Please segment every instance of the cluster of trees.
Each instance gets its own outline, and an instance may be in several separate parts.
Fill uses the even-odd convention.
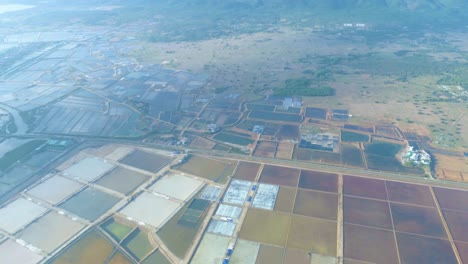
[[[457,85],[461,86],[466,90],[468,90],[468,70],[465,68],[459,68],[454,70],[450,73],[439,79],[437,83],[441,85]]]

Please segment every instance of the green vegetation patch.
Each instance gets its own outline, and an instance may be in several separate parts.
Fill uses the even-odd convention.
[[[364,134],[352,132],[346,131],[341,131],[341,140],[345,142],[368,142],[369,140],[369,136]]]
[[[301,79],[289,79],[285,81],[285,85],[282,87],[278,87],[273,89],[274,95],[279,96],[331,96],[335,95],[335,91],[333,88],[326,86],[320,86],[316,87],[312,86],[312,79],[299,78]]]
[[[462,67],[454,69],[450,72],[447,72],[446,75],[439,79],[437,83],[441,85],[457,85],[461,86],[465,89],[463,90],[468,90],[468,71],[467,67]]]
[[[34,140],[29,142],[28,142],[8,152],[1,158],[0,159],[0,170],[5,170],[9,168],[10,166],[16,162],[21,161],[26,159],[31,155],[34,150],[42,145],[47,141],[43,140]]]

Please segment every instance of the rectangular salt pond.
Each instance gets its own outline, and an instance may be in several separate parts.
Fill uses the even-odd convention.
[[[223,202],[233,204],[242,205],[247,197],[251,184],[251,182],[244,181],[240,180],[233,180],[230,185],[224,196],[223,201]]]
[[[119,212],[126,216],[157,228],[159,228],[166,220],[168,218],[175,213],[180,206],[180,204],[174,201],[169,200],[164,198],[150,193],[144,192],[138,197]]]
[[[107,155],[106,156],[105,158],[110,160],[117,161],[123,158],[129,154],[130,152],[134,151],[134,148],[128,147],[118,147],[111,153]]]
[[[110,163],[108,163],[104,160],[102,160],[95,158],[90,157],[86,157],[79,161],[63,171],[64,175],[70,178],[78,178],[84,181],[90,182],[96,179],[115,166]]]
[[[221,263],[224,256],[229,245],[231,239],[227,237],[211,234],[206,233],[203,238],[191,262],[193,264]]]
[[[84,185],[69,179],[55,175],[50,178],[39,184],[27,192],[28,194],[43,200],[49,203],[54,205],[60,202],[64,199],[71,195],[83,187]]]
[[[73,196],[58,206],[78,216],[88,220],[93,221],[97,219],[115,205],[120,199],[120,198],[114,196],[89,187],[84,190]]]
[[[123,241],[122,246],[129,252],[138,260],[140,261],[146,256],[154,249],[148,239],[148,234],[147,232],[140,229],[137,229],[134,231]]]
[[[9,239],[4,242],[0,244],[0,263],[11,264],[35,264],[42,260],[42,256],[15,242],[15,241]]]
[[[272,165],[265,165],[261,173],[260,182],[269,184],[287,186],[292,187],[296,187],[298,186],[300,170],[292,168],[276,166]]]
[[[399,263],[397,253],[395,239],[392,231],[380,229],[369,228],[356,225],[344,224],[344,256],[347,258],[374,263],[395,264]]]
[[[237,179],[250,181],[254,181],[260,168],[260,164],[258,163],[252,163],[248,162],[240,161],[235,173],[233,177]]]
[[[133,227],[127,225],[116,221],[116,220],[112,218],[101,224],[101,228],[102,228],[118,242],[122,241],[133,229]]]
[[[212,220],[209,225],[207,229],[207,232],[215,234],[218,234],[228,236],[232,236],[236,227],[236,223],[217,220]]]
[[[49,263],[60,264],[83,264],[106,263],[106,261],[111,255],[114,250],[115,250],[111,243],[107,241],[103,235],[95,229],[93,229],[85,234],[81,237],[75,242],[63,251]]]
[[[309,252],[320,254],[320,255],[336,257],[337,249],[337,223],[330,221],[296,215],[291,216],[291,222],[289,228],[289,232],[287,238],[287,247],[299,249]]]
[[[200,196],[201,200],[202,199],[213,201],[216,201],[221,193],[221,189],[220,187],[212,186],[207,186],[203,191]]]
[[[223,204],[220,204],[216,212],[216,215],[219,216],[228,217],[234,219],[238,219],[240,216],[242,212],[242,208],[240,207]]]
[[[279,190],[279,186],[266,184],[259,184],[254,200],[252,204],[253,207],[260,208],[268,210],[273,210],[278,192]]]
[[[184,201],[188,199],[198,190],[203,186],[203,182],[190,177],[185,176],[178,174],[171,174],[165,176],[161,179],[157,181],[154,185],[150,187],[150,190],[162,194],[175,198],[179,200]]]
[[[171,264],[166,258],[160,251],[161,250],[156,250],[147,257],[140,263],[145,264]]]
[[[99,185],[118,192],[126,195],[130,193],[134,190],[139,186],[149,179],[149,176],[143,174],[135,171],[120,167],[117,167],[99,179],[95,183]]]
[[[283,264],[283,261],[284,249],[280,247],[276,247],[268,245],[262,244],[259,249],[258,256],[257,254],[256,264]]]
[[[120,160],[121,163],[143,170],[150,172],[156,172],[168,164],[172,160],[168,157],[146,152],[144,151],[136,150],[124,158]]]
[[[23,227],[33,221],[48,210],[46,208],[24,198],[18,198],[18,199],[8,204],[0,209],[0,228],[12,234],[16,232]]]
[[[230,259],[230,263],[233,264],[255,264],[259,252],[260,246],[260,244],[255,242],[243,240],[238,240],[238,241],[235,248],[233,253]]]
[[[48,253],[54,252],[53,251],[72,237],[82,229],[84,225],[65,216],[52,211],[31,224],[16,236],[21,239]]]

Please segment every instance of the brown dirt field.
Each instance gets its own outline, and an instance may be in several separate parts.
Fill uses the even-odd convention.
[[[392,231],[372,228],[348,224],[344,224],[344,256],[348,258],[361,260],[362,261],[366,261],[370,263],[397,264],[398,262],[396,245],[394,236]]]
[[[468,173],[461,173],[462,177],[463,182],[464,181],[467,181],[468,183]]]
[[[297,187],[298,186],[300,170],[293,168],[283,167],[271,165],[265,165],[261,174],[260,182],[272,184],[277,185],[281,185],[293,187]]]
[[[281,159],[291,159],[294,148],[294,144],[290,142],[280,142],[277,149],[276,158]]]
[[[348,259],[344,259],[344,260],[343,264],[368,264],[368,262],[364,262]]]
[[[199,156],[192,156],[189,161],[188,161],[179,168],[180,171],[205,178],[211,180],[215,180],[228,168],[229,164],[224,162],[213,159],[203,157]]]
[[[278,193],[276,201],[274,210],[280,211],[281,212],[292,213],[293,211],[296,194],[297,189],[288,187],[281,186]]]
[[[336,257],[337,251],[337,223],[335,222],[295,215],[291,220],[291,224],[289,232],[287,247],[300,249],[326,256],[331,256]]]
[[[423,136],[430,136],[430,132],[427,128],[422,125],[411,123],[413,124],[405,123],[401,123],[397,126],[403,131],[406,132],[410,132]]]
[[[237,179],[245,180],[250,181],[254,181],[260,168],[260,164],[258,163],[252,163],[248,162],[240,161],[238,165],[235,173],[233,177]]]
[[[284,248],[277,247],[261,244],[260,249],[257,257],[256,264],[283,264],[283,262]]]
[[[254,151],[253,156],[258,157],[270,158],[274,158],[274,152],[267,151],[263,151],[256,149],[258,150]]]
[[[336,221],[337,219],[338,195],[333,193],[329,193],[313,191],[299,189],[296,198],[294,209],[294,214],[298,214],[306,216],[314,217]]]
[[[196,148],[205,149],[211,150],[216,144],[215,142],[208,140],[204,138],[198,137],[197,137],[191,142],[190,147]]]
[[[437,161],[436,167],[440,169],[448,169],[454,171],[468,172],[468,158],[458,157],[449,156],[437,154],[434,155]]]
[[[468,243],[456,242],[455,242],[461,259],[462,261],[462,263],[468,263]]]
[[[284,247],[288,236],[289,225],[291,220],[291,216],[283,213],[254,209],[249,209],[245,218],[240,232],[239,237],[245,239],[262,243],[275,245]]]
[[[468,174],[468,158],[448,156],[445,155],[435,154],[436,164],[436,172],[438,177],[444,179],[456,181],[461,181],[463,180],[468,182],[468,177],[463,177],[462,178],[463,174]]]
[[[275,156],[276,149],[278,144],[277,142],[265,141],[259,141],[257,144],[257,146],[253,154],[255,156],[261,157],[272,158]]]
[[[436,169],[437,176],[439,179],[443,179],[453,181],[462,181],[466,180],[464,178],[461,173],[461,172],[456,171],[452,171],[448,170],[438,169],[437,171]],[[466,179],[467,182],[468,180],[468,179]]]
[[[310,258],[307,252],[297,249],[291,248],[287,248],[285,252],[284,261],[284,263],[305,264],[310,264]]]

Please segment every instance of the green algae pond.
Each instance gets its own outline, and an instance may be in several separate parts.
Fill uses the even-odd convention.
[[[141,262],[141,264],[170,264],[170,263],[162,253],[158,250],[155,251]]]
[[[114,218],[112,218],[101,224],[101,228],[102,228],[117,241],[119,242],[123,240],[133,229],[132,227],[116,221]]]
[[[140,261],[151,252],[154,248],[151,244],[148,239],[148,233],[145,231],[140,229],[136,229],[123,241],[122,246],[131,254],[138,260]]]
[[[183,208],[168,221],[157,233],[157,234],[173,254],[180,258],[184,258],[188,250],[192,244],[207,214],[205,209],[199,218],[197,223],[191,226],[185,225],[180,224],[179,221],[182,217],[189,206],[193,200],[193,199],[185,204]]]

